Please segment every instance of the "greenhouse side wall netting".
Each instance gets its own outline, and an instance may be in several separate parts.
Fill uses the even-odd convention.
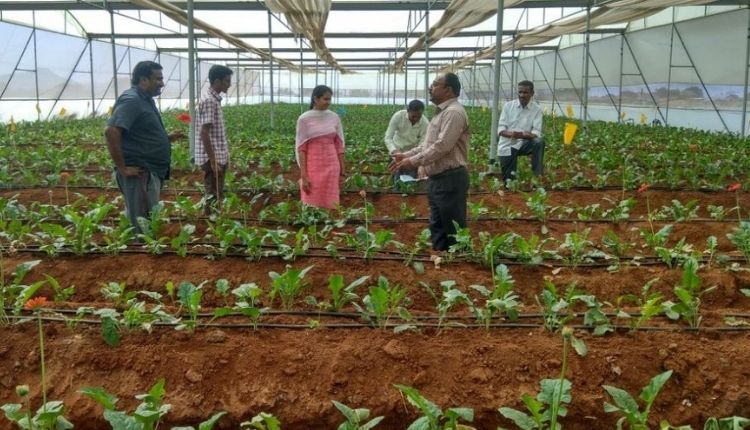
[[[700,18],[605,37],[589,42],[587,119],[613,121],[618,120],[665,124],[737,133],[741,132],[747,39],[748,9],[741,9]],[[563,115],[571,108],[575,117],[583,118],[584,63],[585,49],[582,44],[536,55],[525,56],[517,61],[504,61],[501,65],[501,100],[515,97],[515,84],[523,79],[535,82],[535,97],[548,111]],[[468,69],[460,74],[464,78],[467,99],[474,105],[490,105],[492,98],[493,69],[486,66],[475,70]]]

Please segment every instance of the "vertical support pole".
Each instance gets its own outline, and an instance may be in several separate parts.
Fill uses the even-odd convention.
[[[105,0],[105,7],[109,10],[110,24],[110,41],[112,54],[113,76],[114,98],[116,100],[119,94],[118,83],[118,71],[116,55],[115,34],[115,29],[114,16],[113,9],[108,6],[108,1]]]
[[[95,84],[94,79],[93,56],[93,40],[89,37],[89,56],[90,78],[91,100],[92,118],[96,116],[95,88],[94,87]]]
[[[272,33],[272,15],[269,9],[267,14],[268,18],[268,30],[269,52],[269,74],[270,96],[270,103],[271,103],[269,115],[269,119],[270,129],[274,131],[274,90],[273,67],[273,62]]]
[[[188,47],[188,72],[189,86],[188,95],[189,113],[191,118],[195,118],[196,71],[195,64],[195,42],[193,14],[193,0],[187,0],[187,7]],[[190,122],[189,141],[191,160],[194,160],[195,152],[195,121]]]
[[[300,52],[299,75],[300,73],[299,86],[299,101],[301,112],[301,114],[304,109],[304,74],[303,69],[304,71],[303,54],[303,44],[301,36],[299,39]]]
[[[504,0],[498,0],[497,5],[497,11],[495,43],[495,55],[492,98],[492,113],[489,155],[489,159],[495,161],[497,154],[498,135],[499,105],[500,77],[500,70],[502,47],[502,35],[504,7]],[[476,62],[473,64],[476,66]]]
[[[429,90],[429,86],[431,85],[429,73],[429,47],[430,43],[429,36],[429,15],[430,3],[429,0],[426,4],[425,21],[425,62],[424,67],[425,79],[424,77],[425,85],[425,99],[428,103],[430,99]]]
[[[35,22],[35,11],[32,11],[33,35],[34,66],[35,86],[36,112],[37,110],[37,120],[41,120],[41,111],[39,93],[38,65],[37,40],[37,28]]]
[[[585,133],[588,116],[588,100],[589,78],[589,66],[590,44],[590,6],[587,6],[586,13],[586,28],[584,48],[584,70],[583,72],[584,76],[582,99],[582,128]]]
[[[240,103],[241,80],[240,59],[240,54],[238,50],[236,56],[237,60],[237,64],[236,69],[237,70],[236,77],[236,104],[239,105]]]
[[[667,97],[666,104],[665,121],[665,125],[669,125],[669,111],[670,105],[671,83],[671,78],[673,65],[672,60],[673,62],[674,35],[675,29],[675,9],[673,6],[672,11],[672,16],[671,29],[669,51],[669,63],[668,76]]]
[[[748,93],[748,64],[750,61],[750,9],[746,9],[748,12],[748,24],[746,44],[746,54],[744,66],[745,66],[744,77],[743,106],[741,132],[741,136],[746,137],[747,125]]]
[[[388,68],[386,71],[386,88],[385,99],[386,103],[390,103],[390,85],[391,81],[390,76],[391,71],[390,68],[390,63],[388,64]]]
[[[618,87],[619,85],[618,96],[618,106],[617,110],[618,118],[618,122],[622,123],[623,120],[622,115],[622,89],[623,75],[624,53],[624,33],[621,37],[620,55],[619,78],[619,82]]]

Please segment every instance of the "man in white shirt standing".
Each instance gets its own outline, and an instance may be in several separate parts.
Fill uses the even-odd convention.
[[[517,156],[522,155],[531,155],[531,164],[534,175],[539,176],[543,175],[544,169],[543,161],[545,148],[545,142],[542,136],[542,108],[532,98],[534,94],[534,87],[533,82],[524,80],[518,84],[518,99],[505,103],[500,116],[499,123],[498,154],[502,171],[503,182],[507,185],[508,181],[517,179]],[[492,165],[494,160],[489,160]]]
[[[392,116],[384,138],[385,144],[390,154],[392,155],[398,152],[405,152],[418,146],[424,141],[429,122],[423,114],[425,107],[424,103],[418,100],[412,100],[408,105],[407,109],[398,111]],[[394,174],[394,186],[400,174],[422,178],[426,177],[424,169],[420,167],[419,169],[405,170],[399,171]]]

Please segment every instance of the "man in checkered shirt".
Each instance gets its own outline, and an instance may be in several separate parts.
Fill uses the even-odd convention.
[[[199,104],[197,128],[199,132],[196,141],[195,163],[201,166],[204,172],[205,198],[204,210],[206,215],[211,215],[223,198],[225,174],[228,166],[229,156],[224,119],[221,104],[221,93],[226,93],[231,85],[232,70],[224,66],[214,64],[209,71],[209,81],[210,85]]]

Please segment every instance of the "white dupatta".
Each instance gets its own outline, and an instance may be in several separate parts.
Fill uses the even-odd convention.
[[[329,110],[321,110],[311,109],[300,116],[297,121],[295,145],[295,152],[298,165],[299,165],[299,149],[303,144],[311,139],[329,134],[336,133],[344,146],[344,137],[340,119],[337,114]]]

